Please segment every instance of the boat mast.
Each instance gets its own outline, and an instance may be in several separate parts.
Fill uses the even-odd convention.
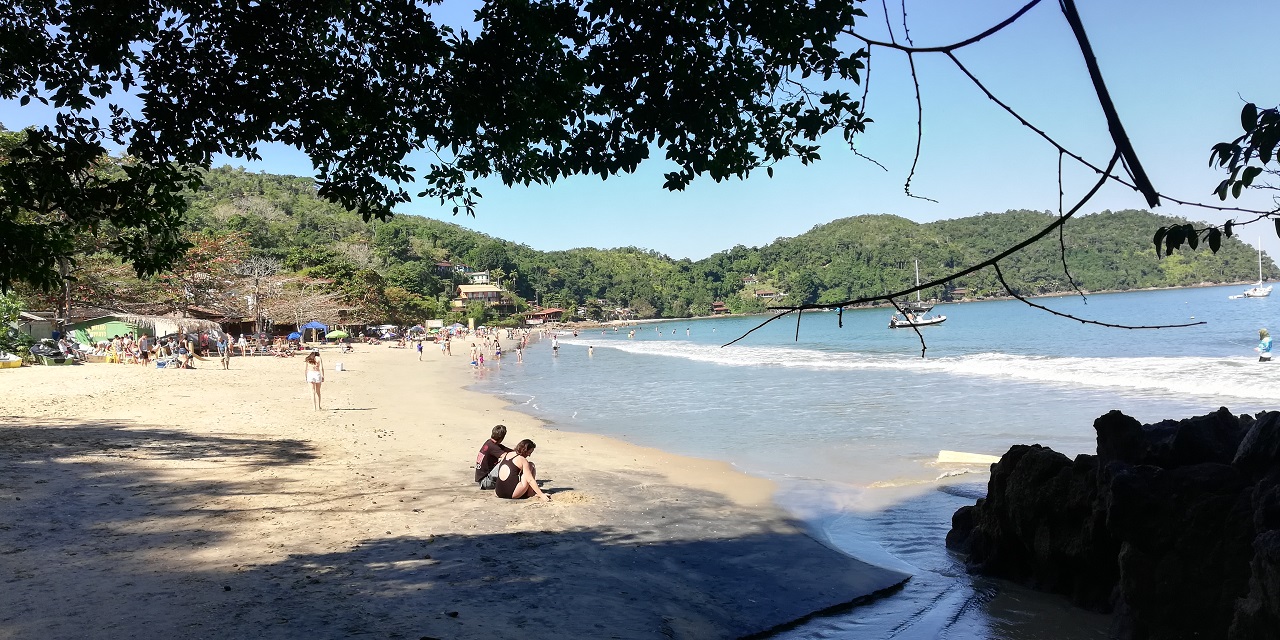
[[[1258,247],[1258,256],[1259,276],[1258,285],[1261,285],[1263,283],[1262,270],[1262,261],[1260,243],[1260,237],[1259,235],[1257,249]]]
[[[915,265],[915,269],[916,287],[918,288],[920,284],[920,279],[918,265],[918,259],[914,260]],[[917,302],[921,302],[921,293],[917,288]],[[1260,275],[1261,273],[1261,261],[1260,264]]]

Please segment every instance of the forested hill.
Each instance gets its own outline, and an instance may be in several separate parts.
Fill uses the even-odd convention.
[[[192,195],[189,223],[195,231],[244,233],[254,253],[279,259],[285,269],[339,280],[357,278],[365,288],[381,288],[386,295],[367,297],[371,304],[393,305],[412,297],[411,307],[383,310],[385,315],[443,315],[456,280],[436,270],[436,262],[462,263],[475,270],[492,270],[503,285],[528,301],[571,309],[603,300],[608,305],[631,307],[642,316],[680,317],[707,313],[713,301],[724,301],[732,311],[760,310],[767,302],[756,294],[774,290],[791,302],[833,302],[899,289],[914,281],[913,261],[918,260],[922,279],[929,280],[982,260],[1030,236],[1052,220],[1048,212],[1015,211],[921,224],[888,214],[841,219],[758,248],[738,246],[695,262],[637,248],[591,249],[545,252],[429,218],[402,215],[385,222],[364,223],[358,216],[318,198],[310,179],[252,173],[226,167],[210,171],[202,190]],[[1067,263],[1076,282],[1085,290],[1113,290],[1255,280],[1258,262],[1254,249],[1234,238],[1225,240],[1219,252],[1183,250],[1157,261],[1150,238],[1157,227],[1188,221],[1138,210],[1083,215],[1066,225]],[[1068,290],[1055,233],[1002,262],[1008,280],[1020,293],[1031,294]],[[1000,294],[994,274],[986,270],[958,279],[934,295],[944,298]],[[1274,262],[1264,260],[1267,278],[1280,277]]]

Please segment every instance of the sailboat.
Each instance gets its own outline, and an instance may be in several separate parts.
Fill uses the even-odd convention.
[[[933,309],[934,305],[930,303],[923,303],[919,291],[917,291],[917,300],[904,303],[899,305],[906,317],[900,317],[896,312],[889,321],[889,328],[902,328],[927,326],[939,324],[947,320],[945,315],[930,316],[929,312]],[[918,260],[915,260],[915,267],[916,285],[919,286],[920,282]]]
[[[1260,246],[1260,239],[1259,237],[1258,248],[1258,257],[1259,279],[1256,285],[1248,289],[1241,294],[1229,296],[1229,299],[1252,298],[1268,297],[1272,291],[1272,285],[1263,286],[1262,263],[1262,254]]]

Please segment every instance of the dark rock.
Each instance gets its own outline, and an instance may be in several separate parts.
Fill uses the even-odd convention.
[[[1230,623],[1236,600],[1246,592],[1252,530],[1250,499],[1241,475],[1232,466],[1207,463],[1166,470],[1151,466],[1134,467],[1113,474],[1106,522],[1111,534],[1122,541],[1119,554],[1120,592],[1131,620],[1134,637],[1165,638],[1200,637],[1221,637]]]
[[[1257,536],[1253,544],[1253,557],[1250,563],[1251,572],[1247,596],[1238,600],[1234,618],[1227,636],[1232,640],[1273,640],[1280,631],[1280,531],[1267,531]]]
[[[1074,461],[1040,445],[1014,445],[993,468],[986,498],[955,512],[947,546],[966,555],[966,566],[972,571],[1067,595],[1073,602],[1092,609],[1115,611],[1117,637],[1150,640],[1196,637],[1237,639],[1280,638],[1280,461],[1280,413],[1236,417],[1225,408],[1204,416],[1145,425],[1115,410],[1097,419],[1098,456],[1079,455]]]
[[[1098,436],[1098,456],[1106,463],[1116,461],[1134,465],[1151,465],[1167,468],[1210,462],[1230,464],[1248,428],[1224,407],[1213,413],[1179,421],[1169,420],[1150,425],[1144,425],[1118,411],[1112,411],[1097,419],[1093,425]]]
[[[1255,480],[1259,479],[1280,467],[1280,413],[1276,412],[1260,413],[1243,438],[1238,447],[1232,462],[1243,473]]]
[[[987,497],[964,514],[957,513],[947,539],[949,547],[968,554],[967,563],[971,571],[1013,580],[1040,589],[1065,594],[1078,604],[1096,610],[1108,610],[1117,573],[1115,544],[1107,535],[1102,511],[1097,508],[1096,457],[1082,455],[1075,463],[1061,454],[1039,445],[1016,445],[993,468]]]
[[[979,499],[976,505],[962,507],[953,514],[952,521],[952,526],[947,535],[945,541],[947,548],[966,554],[970,553],[969,541],[977,525],[977,514],[985,500]]]

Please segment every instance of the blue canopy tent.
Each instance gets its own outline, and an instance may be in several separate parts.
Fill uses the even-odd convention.
[[[298,332],[293,332],[289,334],[288,333],[287,339],[290,340],[298,340],[301,338],[301,334]]]
[[[328,329],[327,325],[315,321],[311,321],[299,327],[299,332],[304,332],[309,329],[321,332],[327,332]],[[313,335],[313,338],[318,339],[318,336]]]

